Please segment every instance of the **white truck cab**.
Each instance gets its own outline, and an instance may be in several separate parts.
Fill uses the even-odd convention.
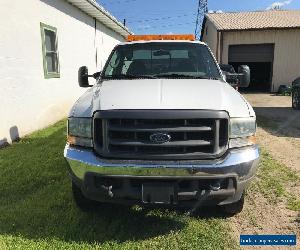
[[[81,87],[90,87],[85,94],[81,96],[71,109],[68,120],[68,140],[64,154],[70,166],[74,199],[81,208],[86,208],[94,202],[123,203],[128,204],[188,206],[193,213],[199,206],[219,205],[226,213],[235,214],[242,210],[244,199],[244,192],[257,170],[259,158],[259,151],[255,141],[256,123],[255,114],[250,104],[227,82],[211,52],[206,44],[194,40],[192,36],[129,36],[128,41],[115,46],[102,72],[91,75],[98,79],[94,86],[89,86],[87,67],[80,67],[79,72],[79,83]],[[249,86],[250,74],[248,66],[241,66],[239,71],[240,87]]]

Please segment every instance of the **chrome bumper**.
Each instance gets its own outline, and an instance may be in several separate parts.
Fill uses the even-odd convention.
[[[206,178],[229,177],[234,177],[241,182],[250,179],[255,173],[258,166],[259,156],[259,151],[257,146],[231,150],[227,153],[225,157],[216,161],[159,161],[117,160],[107,160],[96,156],[92,150],[76,148],[66,145],[64,152],[64,155],[70,166],[70,169],[73,175],[79,179],[84,180],[86,173],[93,173],[108,176],[114,176],[159,177],[165,176],[166,177]]]

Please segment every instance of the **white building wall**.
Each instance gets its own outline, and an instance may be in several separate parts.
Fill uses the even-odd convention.
[[[0,144],[11,141],[17,137],[21,137],[35,130],[40,129],[65,117],[74,102],[85,90],[78,86],[77,77],[78,68],[83,65],[88,66],[91,73],[101,70],[101,68],[112,49],[119,41],[123,41],[123,37],[99,23],[95,38],[94,19],[63,0],[0,0],[0,98],[1,102],[0,109]],[[45,79],[43,68],[42,43],[40,29],[40,22],[57,28],[58,36],[58,45],[60,69],[60,78]],[[96,69],[96,48],[98,52],[98,64]]]
[[[116,40],[118,40],[122,39],[119,35],[115,33],[111,33],[111,31],[105,26],[99,22],[97,20],[97,32],[95,42],[96,40],[97,54],[97,67],[100,71],[103,68],[111,52],[116,45]]]
[[[223,53],[223,63],[228,63],[228,55],[229,45],[252,44],[262,44],[271,43],[275,44],[274,51],[273,73],[272,82],[272,92],[276,92],[281,84],[286,84],[290,85],[296,78],[300,76],[300,29],[295,29],[291,30],[278,30],[256,31],[224,32]]]

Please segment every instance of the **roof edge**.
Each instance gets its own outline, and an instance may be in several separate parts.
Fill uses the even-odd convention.
[[[81,10],[88,15],[94,18],[105,25],[106,26],[111,29],[125,38],[128,35],[134,34],[126,27],[111,14],[107,11],[94,0],[67,0],[67,1]]]
[[[214,13],[209,13],[205,14],[205,19],[210,21],[216,29],[218,31],[249,31],[253,30],[257,31],[262,30],[282,30],[295,29],[299,29],[300,27],[300,26],[295,26],[289,27],[291,26],[279,27],[270,27],[272,26],[267,27],[247,28],[239,28],[241,29],[235,28],[224,28],[218,24],[214,18],[214,16],[220,15],[219,16],[230,14],[242,14],[257,13],[261,13],[266,12],[264,13],[271,12],[300,12],[300,9],[294,9],[292,10],[270,10],[250,11],[234,12]]]
[[[217,31],[222,31],[222,29],[219,29],[219,28],[215,21],[211,18],[210,18],[209,14],[211,13],[206,13],[204,17],[206,22],[208,19],[215,27]]]
[[[299,27],[273,27],[259,28],[255,28],[239,29],[217,29],[217,31],[228,32],[233,32],[240,31],[238,32],[247,31],[259,31],[276,30],[293,30],[300,29],[300,25]]]
[[[220,12],[216,12],[206,13],[206,15],[217,15],[232,14],[241,13],[239,14],[252,13],[271,12],[299,12],[300,10],[300,9],[281,9],[277,10],[260,10],[244,11],[232,11]]]

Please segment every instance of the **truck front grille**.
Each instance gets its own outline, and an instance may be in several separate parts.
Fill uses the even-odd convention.
[[[100,155],[108,158],[131,159],[168,160],[185,159],[211,159],[219,157],[226,151],[228,143],[228,116],[226,112],[214,111],[172,111],[168,110],[152,111],[133,111],[124,110],[120,111],[105,111],[96,113],[94,117],[94,143],[96,152]],[[167,135],[170,139],[163,143],[158,143],[152,140],[150,136],[159,134]]]

